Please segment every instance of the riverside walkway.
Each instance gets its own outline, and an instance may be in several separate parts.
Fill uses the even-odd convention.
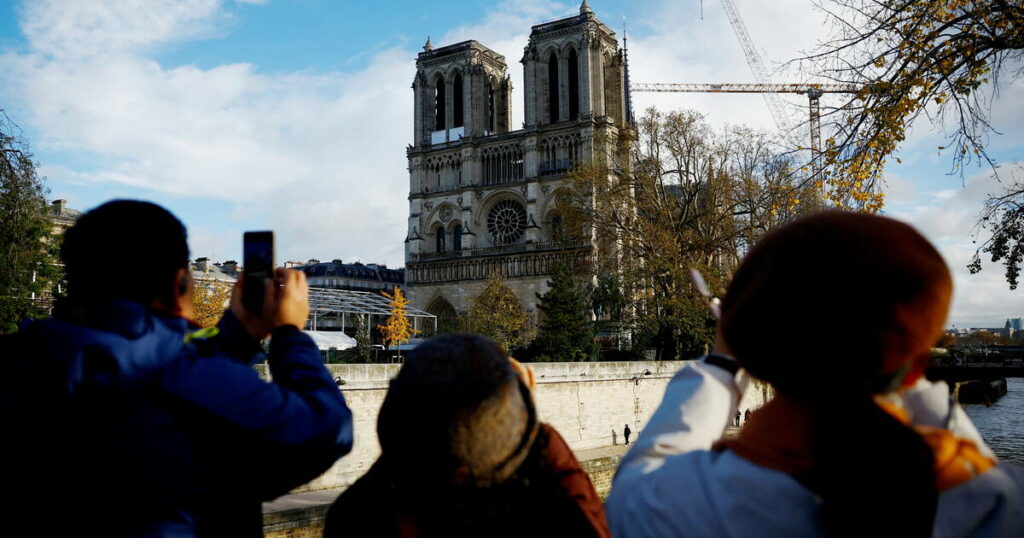
[[[325,516],[331,504],[346,488],[333,488],[286,495],[263,505],[263,514],[264,534],[266,538],[295,538],[318,537],[322,535]],[[575,452],[577,458],[590,477],[602,499],[608,495],[615,472],[628,447],[620,444]],[[725,438],[734,437],[740,428],[730,427],[726,428]]]

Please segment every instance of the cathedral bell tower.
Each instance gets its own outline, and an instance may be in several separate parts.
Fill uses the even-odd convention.
[[[417,70],[413,85],[415,96],[414,138],[416,147],[458,141],[461,137],[480,136],[509,132],[510,128],[511,86],[504,57],[475,41],[467,41],[435,50],[429,38],[423,50],[418,56],[416,64]]]

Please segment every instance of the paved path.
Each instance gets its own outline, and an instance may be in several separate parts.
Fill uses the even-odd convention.
[[[285,495],[275,500],[263,504],[263,513],[267,514],[283,512],[298,509],[306,509],[330,504],[346,487],[335,488]],[[602,447],[577,451],[575,453],[580,462],[610,457],[620,457],[624,455],[628,447],[624,445],[620,445]],[[726,430],[724,437],[729,438],[735,437],[738,432],[739,428],[729,426]]]

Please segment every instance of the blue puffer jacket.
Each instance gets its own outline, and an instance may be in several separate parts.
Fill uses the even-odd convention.
[[[226,313],[216,336],[185,342],[190,331],[184,319],[156,316],[137,303],[118,300],[70,316],[27,323],[18,334],[0,338],[0,441],[4,455],[0,473],[5,498],[0,504],[5,531],[28,531],[38,535],[162,536],[261,536],[261,503],[315,478],[351,449],[353,418],[311,339],[294,327],[279,328],[272,336],[268,360],[273,382],[263,381],[251,366],[264,355],[231,312]]]

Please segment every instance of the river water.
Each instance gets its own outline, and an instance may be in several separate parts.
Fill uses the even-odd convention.
[[[980,404],[964,404],[963,407],[985,440],[1002,461],[1024,465],[1024,378],[1008,378],[1008,392],[990,407]]]

